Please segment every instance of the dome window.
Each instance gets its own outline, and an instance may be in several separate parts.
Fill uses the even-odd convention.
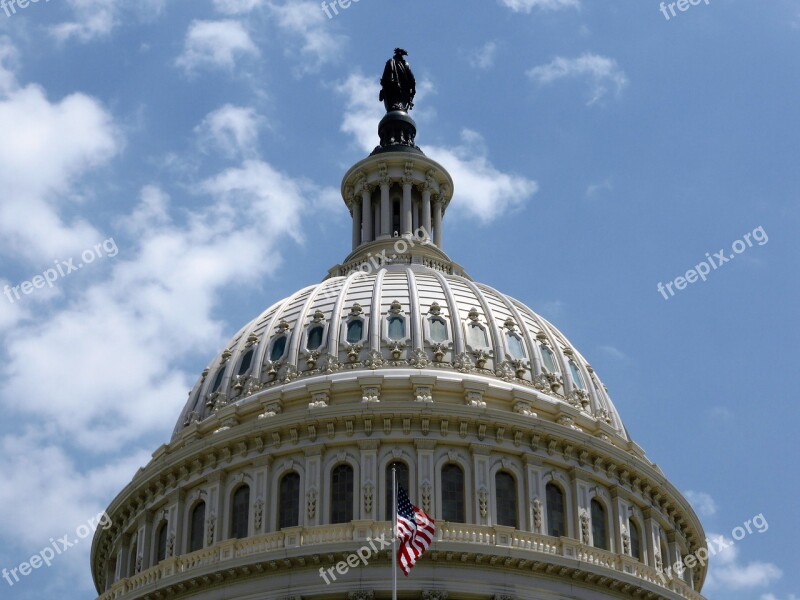
[[[298,526],[300,521],[300,475],[293,471],[283,476],[280,482],[279,499],[279,506],[278,525],[279,529]]]
[[[392,316],[388,318],[388,336],[391,340],[398,341],[405,339],[405,321],[403,317],[397,316]]]
[[[230,539],[242,539],[247,537],[249,529],[250,486],[246,485],[242,485],[236,491],[233,496],[231,510],[231,528]]]
[[[324,328],[322,325],[318,325],[309,329],[308,334],[307,345],[307,349],[311,351],[316,350],[321,347],[323,342]]]
[[[513,475],[505,471],[499,471],[495,477],[496,501],[496,521],[498,525],[516,528],[518,527],[517,486]]]
[[[576,388],[583,390],[585,390],[585,384],[582,376],[577,365],[574,361],[570,360],[569,364],[572,380]]]
[[[430,320],[430,335],[432,340],[437,343],[442,343],[448,341],[448,330],[446,322],[440,318],[435,318]]]
[[[543,365],[546,371],[550,373],[558,373],[555,360],[555,356],[551,349],[547,346],[541,343],[540,348],[542,355],[543,361]]]
[[[347,342],[350,344],[357,344],[362,340],[363,336],[363,320],[357,319],[349,322],[347,326]]]
[[[201,501],[194,508],[191,514],[190,525],[190,531],[189,552],[195,552],[204,548],[205,526],[205,516],[206,508],[205,503]]]
[[[396,469],[397,485],[411,493],[409,485],[410,479],[409,472],[409,468],[406,463],[399,461],[394,461],[387,465],[385,472],[385,520],[390,521],[393,519],[393,469]]]
[[[559,537],[566,536],[566,515],[564,494],[560,487],[553,483],[548,483],[546,487],[546,493],[547,527],[548,535],[555,537]]]
[[[164,520],[158,528],[156,537],[157,539],[156,564],[160,563],[166,559],[168,538],[168,523]]]
[[[605,550],[609,549],[606,511],[603,505],[598,500],[594,499],[591,502],[591,519],[593,546]]]
[[[641,536],[639,528],[636,522],[632,519],[630,519],[629,524],[630,546],[631,556],[641,562],[642,557],[641,552]]]
[[[238,372],[238,376],[242,376],[246,374],[250,369],[252,362],[254,354],[254,349],[251,349],[246,352],[241,361]]]
[[[222,383],[225,372],[224,367],[221,367],[218,372],[215,378],[211,391],[212,394],[217,392],[220,388]]]
[[[443,467],[441,472],[442,492],[442,519],[449,522],[465,523],[466,519],[465,508],[466,510],[464,472],[458,464],[450,463]]]
[[[286,335],[279,337],[273,342],[272,348],[270,354],[270,360],[273,362],[280,360],[283,356],[286,350],[287,340]]]
[[[331,477],[331,505],[331,524],[346,523],[353,520],[354,490],[354,472],[352,467],[347,464],[337,466],[332,472]]]
[[[470,323],[467,327],[467,340],[469,345],[473,348],[485,348],[489,346],[486,332],[483,327],[476,323]]]
[[[522,340],[516,334],[512,333],[507,333],[507,341],[509,353],[513,358],[518,359],[525,359],[525,352],[523,347]]]

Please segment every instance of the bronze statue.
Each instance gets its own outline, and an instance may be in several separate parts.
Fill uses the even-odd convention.
[[[393,58],[387,61],[381,81],[382,88],[378,99],[383,101],[387,112],[396,111],[409,111],[414,107],[413,101],[416,93],[416,81],[409,64],[404,58],[408,53],[401,48],[396,48]]]

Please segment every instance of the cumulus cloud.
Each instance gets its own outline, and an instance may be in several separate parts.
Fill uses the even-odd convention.
[[[455,197],[450,209],[457,214],[466,212],[487,223],[524,204],[537,192],[539,186],[536,182],[525,177],[504,172],[494,166],[490,160],[483,138],[479,133],[465,128],[461,133],[460,143],[444,146],[424,146],[425,153],[448,169],[456,184]],[[341,130],[352,136],[363,151],[371,151],[378,142],[376,128],[384,113],[382,106],[377,100],[377,86],[375,81],[360,74],[351,74],[346,81],[337,86],[337,91],[345,98],[346,108]],[[432,89],[430,82],[421,81],[418,97],[422,97]]]
[[[260,52],[247,30],[241,22],[234,20],[205,21],[195,20],[190,25],[186,34],[183,51],[176,61],[176,65],[190,74],[201,67],[219,68],[232,70],[240,58],[259,56]]]
[[[213,0],[214,7],[219,12],[229,15],[235,15],[246,14],[264,6],[265,4],[265,0]]]
[[[550,11],[559,10],[567,8],[576,8],[580,7],[580,0],[499,0],[500,4],[510,9],[515,12],[531,13],[533,10],[538,9],[545,11]]]
[[[98,101],[84,94],[76,93],[52,102],[41,87],[36,85],[19,86],[12,73],[3,67],[0,71],[0,135],[0,187],[5,195],[0,208],[0,254],[14,253],[26,259],[50,266],[53,260],[67,257],[95,242],[100,236],[92,225],[81,219],[70,219],[63,215],[81,178],[95,169],[106,164],[121,150],[122,140],[112,116]],[[9,46],[0,44],[0,59],[14,55]]]
[[[491,41],[485,44],[480,48],[472,53],[469,57],[469,64],[474,68],[482,70],[488,70],[494,66],[498,48],[498,43]]]
[[[203,147],[216,149],[223,153],[228,159],[240,156],[251,157],[257,153],[258,137],[259,129],[263,124],[263,120],[253,108],[236,106],[230,104],[226,104],[208,115],[196,129]]]
[[[724,541],[725,548],[720,551],[710,559],[708,575],[706,581],[706,590],[729,590],[736,591],[764,587],[780,579],[783,574],[780,568],[771,563],[760,561],[755,561],[747,563],[742,562],[739,557],[739,548],[734,541],[727,537],[712,533],[708,535],[708,539],[718,546],[717,540]]]
[[[686,498],[701,517],[709,517],[715,515],[717,511],[717,505],[713,498],[707,493],[688,490],[684,494]]]
[[[131,15],[141,20],[161,13],[165,5],[166,0],[124,0],[67,0],[67,5],[74,16],[74,20],[64,21],[50,28],[50,32],[58,40],[63,42],[72,39],[82,42],[89,42],[99,38],[108,37],[112,32],[123,20],[122,15],[123,9],[128,9]]]
[[[526,74],[541,87],[563,79],[587,79],[591,85],[590,98],[586,104],[592,105],[611,92],[618,96],[628,84],[628,78],[624,72],[613,59],[595,54],[586,53],[576,58],[557,57],[549,63],[532,68]]]
[[[303,73],[314,72],[322,65],[339,59],[346,37],[333,33],[329,21],[322,11],[318,2],[311,0],[287,0],[281,3],[273,2],[269,5],[273,16],[281,30],[288,34],[301,40],[300,52],[303,62],[299,70]],[[296,53],[291,50],[290,57]]]
[[[776,595],[771,593],[761,595],[760,600],[800,600],[800,598],[794,594],[790,594],[787,596],[783,597],[783,599]]]

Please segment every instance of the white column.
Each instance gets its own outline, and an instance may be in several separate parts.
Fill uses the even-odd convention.
[[[412,189],[412,183],[408,182],[403,184],[403,193],[401,217],[401,235],[410,235],[412,232],[412,197],[411,193]]]
[[[352,237],[352,249],[354,250],[361,244],[361,228],[362,224],[361,219],[361,204],[354,200],[352,203],[352,216],[353,220]]]
[[[362,243],[373,241],[373,220],[371,196],[371,191],[365,187],[362,191],[362,222],[363,226],[362,233]]]
[[[434,203],[434,210],[433,214],[434,222],[433,226],[434,228],[434,243],[437,247],[442,248],[442,212],[443,204],[440,196],[437,196]]]
[[[382,181],[380,186],[381,196],[380,208],[381,220],[381,224],[380,233],[381,237],[391,237],[391,213],[392,213],[390,205],[390,181],[388,179]]]
[[[425,231],[426,236],[430,238],[431,234],[431,192],[429,188],[423,189],[421,212],[421,226]]]

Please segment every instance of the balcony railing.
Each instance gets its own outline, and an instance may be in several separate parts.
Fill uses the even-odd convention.
[[[134,597],[146,588],[150,591],[179,581],[192,572],[216,568],[220,570],[228,568],[231,562],[257,556],[268,560],[270,553],[280,550],[308,548],[309,554],[325,552],[324,546],[340,543],[365,541],[369,538],[391,537],[391,525],[386,522],[354,522],[343,524],[318,526],[305,528],[299,527],[240,540],[227,540],[210,547],[187,555],[170,558],[143,572],[118,582],[102,595],[98,600],[112,600]],[[534,553],[530,559],[546,563],[548,558],[561,557],[612,571],[616,571],[640,580],[644,583],[658,586],[688,600],[705,600],[680,579],[663,580],[656,569],[632,558],[585,545],[570,538],[557,538],[508,528],[443,522],[437,526],[437,542],[447,544],[471,544],[488,547],[517,549]],[[435,543],[430,551],[437,551]]]

